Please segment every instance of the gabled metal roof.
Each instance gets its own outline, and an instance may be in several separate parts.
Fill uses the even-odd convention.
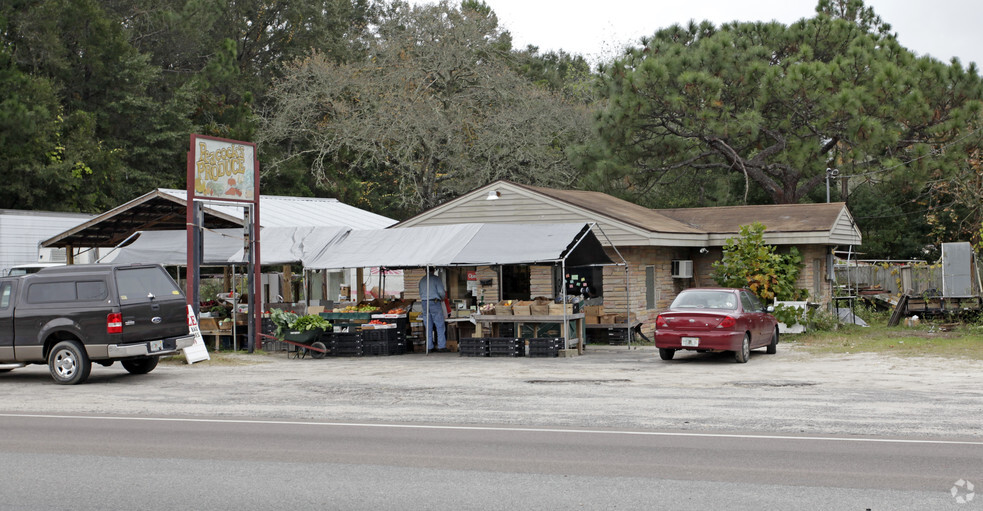
[[[42,247],[115,247],[137,231],[170,230],[182,230],[186,228],[187,195],[185,190],[168,189],[155,190],[104,213],[67,231],[61,233],[42,242]],[[331,226],[349,227],[355,229],[380,229],[395,224],[395,220],[347,205],[335,199],[260,195],[260,224],[264,227]],[[204,203],[204,227],[211,229],[242,227],[243,208],[239,206],[214,201]]]

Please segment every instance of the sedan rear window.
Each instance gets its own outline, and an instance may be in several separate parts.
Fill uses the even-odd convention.
[[[734,293],[726,291],[701,290],[699,291],[684,291],[677,296],[670,306],[670,308],[689,308],[735,310],[737,309],[737,300]]]

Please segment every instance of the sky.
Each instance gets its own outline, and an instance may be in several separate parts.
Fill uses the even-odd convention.
[[[512,33],[514,48],[523,48],[528,44],[538,46],[541,52],[561,49],[569,53],[580,54],[593,63],[606,60],[618,54],[621,48],[674,23],[684,24],[691,20],[709,20],[717,25],[731,21],[777,21],[786,24],[815,15],[816,0],[484,0],[498,16],[500,25]],[[971,62],[983,65],[983,31],[979,28],[983,17],[983,2],[976,0],[866,0],[865,5],[870,6],[885,22],[889,23],[901,44],[918,55],[928,54],[946,63],[955,55],[966,66]],[[425,0],[413,3],[434,3]]]

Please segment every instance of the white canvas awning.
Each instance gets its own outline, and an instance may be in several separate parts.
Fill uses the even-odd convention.
[[[101,262],[108,262],[125,264],[134,263],[155,263],[171,266],[185,266],[187,262],[187,231],[163,230],[165,231],[140,231],[135,240],[102,258]],[[230,264],[228,259],[243,246],[243,229],[204,230],[203,241],[203,264],[210,266],[222,266]]]
[[[327,227],[265,227],[261,232],[260,254],[262,264],[274,265],[300,263],[306,258],[311,258],[322,252],[351,230],[347,227],[331,226]],[[187,264],[186,251],[187,239],[186,231],[142,231],[135,240],[104,258],[102,262],[131,263],[157,263],[166,265],[183,266]],[[245,264],[243,229],[205,229],[203,237],[203,266],[223,266],[235,264]]]
[[[353,231],[316,257],[302,261],[306,267],[314,269],[329,269],[378,266],[395,268],[555,263],[566,259],[570,265],[608,264],[612,262],[587,224],[455,224],[449,225],[416,227],[376,230]]]
[[[307,259],[315,257],[350,231],[349,227],[331,226],[323,227],[266,227],[261,230],[260,247],[261,263],[265,265],[274,265],[300,263]],[[245,263],[245,254],[242,245],[228,260],[231,264]]]

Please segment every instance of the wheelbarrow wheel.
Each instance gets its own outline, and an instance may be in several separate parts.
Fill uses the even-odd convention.
[[[325,344],[319,341],[315,341],[310,345],[312,349],[310,351],[312,358],[317,359],[321,359],[327,356],[325,352],[326,348]]]

